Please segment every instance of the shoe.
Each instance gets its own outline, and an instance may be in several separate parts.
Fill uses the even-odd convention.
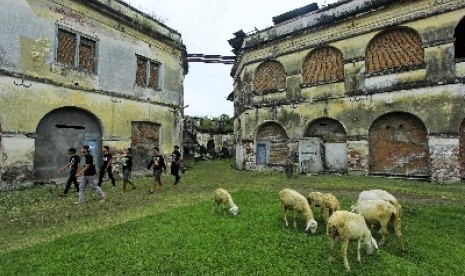
[[[60,192],[59,195],[60,197],[64,197],[67,195],[63,192]]]
[[[100,200],[100,203],[106,203],[107,199],[106,197],[102,197]]]
[[[148,191],[149,194],[153,194],[155,192],[153,191]]]

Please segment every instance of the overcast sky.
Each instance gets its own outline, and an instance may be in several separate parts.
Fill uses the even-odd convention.
[[[176,30],[181,34],[188,53],[195,53],[225,55],[233,55],[227,40],[234,37],[233,33],[241,29],[247,33],[257,28],[260,30],[273,25],[272,17],[317,1],[320,6],[336,2],[336,0],[321,0],[315,1],[299,0],[191,0],[124,0],[139,10],[149,14],[153,14],[162,19],[166,25]],[[197,116],[218,116],[222,114],[233,116],[233,103],[225,99],[233,89],[233,81],[229,74],[233,65],[193,63],[189,63],[189,72],[185,79],[184,86],[184,96],[185,104],[190,106],[184,110],[186,115]]]

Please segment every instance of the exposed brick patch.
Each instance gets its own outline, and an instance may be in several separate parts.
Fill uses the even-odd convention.
[[[310,53],[306,58],[303,64],[302,72],[303,84],[317,84],[335,82],[342,81],[344,78],[344,66],[343,55],[339,50],[332,47],[325,47],[314,50]]]
[[[151,149],[156,146],[160,146],[160,131],[161,125],[155,123],[147,122],[132,122],[131,146],[134,150],[133,157],[135,169],[141,169],[145,166],[147,161],[151,154]]]
[[[409,29],[403,28],[383,32],[374,37],[370,42],[367,48],[365,61],[367,74],[372,74],[391,69],[400,69],[407,70],[416,68],[424,63],[424,50],[422,46],[422,38],[414,31]]]
[[[255,92],[260,94],[262,93],[274,91],[282,90],[286,88],[286,74],[283,66],[279,62],[275,61],[268,61],[261,64],[257,69],[255,75],[254,84],[254,88]]]
[[[159,64],[154,62],[150,62],[150,73],[149,86],[155,89],[158,89],[159,87],[159,77],[158,79],[159,71]]]
[[[429,151],[427,137],[427,130],[421,121],[412,115],[404,113],[391,113],[382,116],[375,121],[370,129],[369,137],[370,159],[370,173],[418,176],[429,176]]]

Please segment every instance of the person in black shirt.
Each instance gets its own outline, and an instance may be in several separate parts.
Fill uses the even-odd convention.
[[[161,177],[162,171],[166,174],[166,167],[165,162],[163,156],[159,154],[159,148],[155,146],[152,150],[152,154],[153,154],[149,163],[147,166],[147,170],[148,170],[153,167],[153,171],[154,181],[149,193],[154,193],[157,186],[158,184],[160,187],[160,189],[163,189],[163,185],[161,181]]]
[[[65,197],[68,192],[70,188],[72,183],[73,183],[75,187],[77,192],[79,192],[79,184],[76,177],[76,174],[79,169],[80,157],[76,154],[76,150],[75,148],[71,148],[67,150],[70,157],[68,164],[67,164],[57,172],[61,172],[68,168],[69,170],[69,175],[64,191],[59,193],[60,196]]]
[[[179,146],[175,145],[174,147],[174,151],[172,152],[171,159],[171,175],[175,176],[175,180],[173,184],[173,185],[177,185],[181,177],[179,175],[180,162],[182,161],[181,156],[181,154],[179,150]]]
[[[132,187],[132,189],[136,189],[136,187],[129,179],[131,174],[132,168],[132,161],[131,150],[132,149],[129,148],[125,149],[124,154],[121,158],[122,169],[123,173],[123,192],[126,192],[127,188],[127,184],[130,184]]]
[[[100,202],[102,203],[106,202],[106,196],[100,187],[95,182],[95,176],[96,172],[94,160],[93,156],[90,153],[90,148],[88,145],[84,145],[81,151],[84,154],[85,162],[84,168],[75,175],[78,177],[83,174],[84,174],[83,178],[80,184],[79,191],[79,200],[76,204],[81,204],[85,203],[86,199],[86,188],[88,182],[97,194],[99,194],[100,198]]]
[[[103,156],[102,157],[103,161],[99,172],[98,186],[101,186],[103,179],[105,173],[108,173],[108,177],[109,177],[114,188],[116,186],[115,184],[115,180],[113,175],[112,170],[111,160],[112,156],[109,152],[109,147],[105,145],[102,149]]]

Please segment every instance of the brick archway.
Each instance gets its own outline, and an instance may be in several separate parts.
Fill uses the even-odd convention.
[[[286,89],[286,74],[284,68],[280,62],[274,61],[266,61],[259,65],[255,73],[254,84],[254,89],[255,93],[260,94],[271,92],[274,92]]]
[[[287,153],[288,155],[287,143],[289,139],[284,128],[280,124],[273,122],[268,122],[258,127],[256,142],[257,140],[257,165],[283,165],[286,163]]]
[[[344,62],[342,53],[338,49],[331,47],[323,47],[314,50],[307,56],[303,64],[302,68],[302,72],[303,84],[310,85],[343,81],[344,77]]]
[[[429,151],[427,137],[427,130],[423,123],[416,117],[410,114],[398,112],[399,113],[390,113],[383,115],[374,121],[369,131],[369,158],[370,156],[369,169],[371,174],[393,175],[406,176],[416,176],[421,177],[430,176],[429,161]]]

